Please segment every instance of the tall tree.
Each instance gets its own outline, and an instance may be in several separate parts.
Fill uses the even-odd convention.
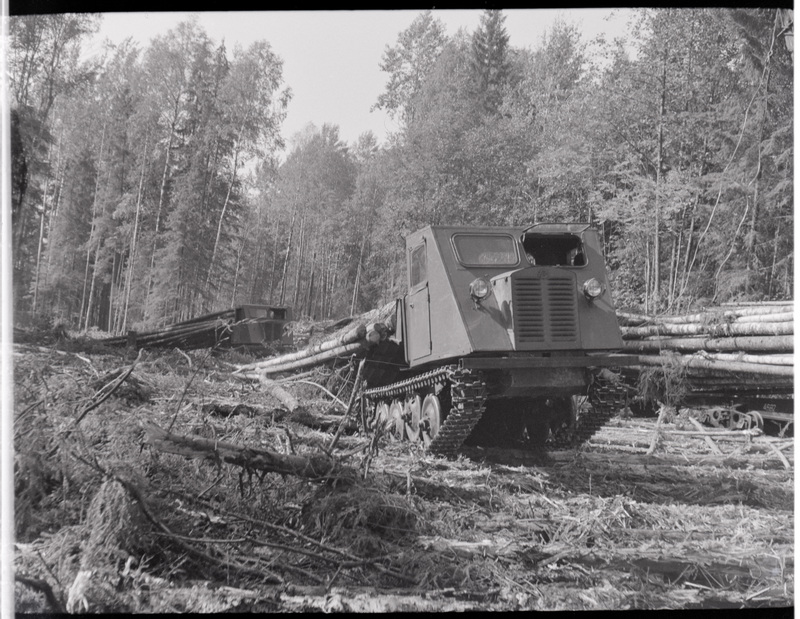
[[[344,207],[353,194],[356,174],[356,167],[348,148],[340,139],[337,126],[325,124],[321,128],[311,125],[293,139],[293,148],[278,171],[279,179],[276,184],[274,207],[286,227],[284,236],[287,240],[281,256],[281,274],[277,302],[292,305],[296,316],[311,315],[318,304],[321,293],[318,274],[335,261],[335,253],[342,239],[351,236],[348,230],[362,224],[343,218]],[[341,293],[343,286],[338,287],[331,302],[331,311],[342,312],[349,298]]]
[[[379,69],[389,74],[389,80],[384,93],[380,94],[372,109],[385,109],[392,117],[399,118],[405,125],[413,121],[415,114],[415,100],[433,66],[443,49],[446,39],[444,27],[440,20],[434,18],[429,9],[415,19],[408,28],[399,34],[396,46],[386,46]]]
[[[51,172],[53,137],[50,126],[52,110],[57,98],[91,78],[91,70],[79,64],[78,59],[81,41],[97,29],[98,17],[92,14],[17,15],[9,19],[9,42],[8,65],[16,131],[19,138],[15,152],[17,163],[12,169],[18,176],[13,180],[17,191],[12,206],[14,286],[15,298],[26,307],[31,297],[21,298],[34,281],[41,225],[44,220],[40,211],[47,208],[47,200],[53,196],[48,186],[54,182]]]
[[[511,74],[511,67],[508,55],[509,38],[504,26],[505,16],[501,10],[487,9],[481,16],[479,27],[472,37],[471,69],[474,83],[474,90],[484,109],[489,113],[496,113],[503,98],[503,91]]]
[[[254,44],[245,51],[237,48],[229,72],[221,85],[220,104],[222,110],[221,125],[222,139],[230,145],[228,154],[223,161],[227,187],[217,220],[217,225],[206,280],[206,289],[211,285],[221,240],[225,229],[224,225],[234,190],[240,182],[241,169],[249,163],[265,156],[284,145],[279,131],[291,94],[289,90],[279,91],[282,79],[282,62],[273,52],[268,43],[262,41]],[[209,290],[211,307],[217,297]],[[228,276],[222,280],[231,280]]]

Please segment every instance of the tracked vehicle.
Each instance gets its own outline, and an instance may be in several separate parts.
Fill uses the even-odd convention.
[[[566,448],[583,442],[624,404],[625,391],[612,368],[636,363],[636,356],[615,354],[623,345],[596,229],[582,223],[489,228],[430,226],[407,237],[408,292],[396,302],[395,335],[373,351],[364,397],[374,420],[385,422],[398,438],[423,442],[430,452],[452,456],[464,444]]]

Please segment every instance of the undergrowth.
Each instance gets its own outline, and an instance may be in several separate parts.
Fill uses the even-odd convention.
[[[679,530],[699,521],[706,528],[740,519],[736,542],[756,554],[748,531],[783,523],[748,506],[745,520],[731,507],[682,503],[677,495],[646,504],[621,495],[592,496],[581,487],[589,473],[611,475],[612,469],[507,467],[467,459],[441,460],[384,436],[371,460],[357,450],[369,442],[360,436],[342,437],[339,449],[356,453],[345,463],[363,474],[365,462],[372,462],[368,475],[343,486],[164,453],[145,440],[144,428],[150,423],[176,433],[291,455],[316,454],[331,443],[331,436],[273,416],[276,405],[257,388],[231,374],[239,353],[171,352],[143,355],[131,374],[149,389],[134,394],[117,393],[99,403],[106,385],[133,363],[133,357],[120,355],[76,356],[41,351],[21,357],[15,368],[15,475],[17,572],[46,581],[66,610],[118,612],[209,612],[257,607],[244,593],[258,591],[265,608],[282,610],[277,600],[293,587],[326,593],[337,586],[472,597],[486,609],[606,609],[678,607],[699,601],[703,596],[676,594],[676,586],[656,582],[614,556],[614,548],[627,543],[626,530]],[[667,362],[666,370],[652,376],[653,397],[672,397],[680,387],[680,377]],[[785,562],[780,570],[738,588],[750,595],[792,579],[792,565]],[[261,413],[216,415],[203,405],[216,401],[247,403]],[[760,496],[758,487],[731,474],[709,486],[721,494],[732,483],[738,491]],[[346,370],[337,375],[325,370],[309,380],[328,384],[346,400]],[[307,384],[302,391],[312,413],[328,413],[319,389]],[[18,610],[34,606],[40,597],[18,586]],[[640,479],[618,466],[614,482],[621,488]],[[467,550],[454,550],[449,543],[467,543]],[[785,507],[788,495],[767,507]],[[488,542],[495,554],[479,551]]]

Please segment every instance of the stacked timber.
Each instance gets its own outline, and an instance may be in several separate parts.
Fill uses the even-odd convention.
[[[162,329],[148,332],[131,332],[127,335],[107,338],[100,340],[105,346],[129,346],[137,348],[144,348],[161,347],[189,349],[209,348],[229,340],[232,326],[235,320],[235,308],[206,315],[171,325]]]
[[[729,305],[690,314],[653,317],[623,312],[618,313],[626,352],[639,354],[638,372],[643,375],[658,369],[680,381],[687,395],[708,396],[740,395],[791,394],[793,389],[793,305],[791,301],[777,304]]]

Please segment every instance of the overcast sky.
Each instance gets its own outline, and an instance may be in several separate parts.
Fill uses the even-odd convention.
[[[381,111],[369,112],[386,85],[387,74],[380,71],[379,64],[386,46],[395,44],[399,33],[407,28],[421,11],[400,10],[384,11],[319,11],[205,12],[197,13],[200,24],[215,43],[224,40],[229,51],[238,43],[245,47],[257,40],[267,40],[284,62],[284,82],[293,92],[283,132],[288,139],[311,121],[318,126],[327,123],[339,125],[341,138],[350,143],[366,130],[372,130],[380,142],[398,126]],[[536,49],[544,33],[557,17],[579,26],[586,42],[603,32],[610,38],[623,35],[629,11],[606,9],[512,9],[504,11],[511,46]],[[188,13],[104,13],[99,34],[86,47],[86,53],[100,53],[105,38],[117,43],[130,36],[146,47],[152,37],[165,33],[192,14]],[[472,33],[479,24],[481,10],[437,10],[433,14],[444,23],[448,34],[453,36],[461,27]]]

